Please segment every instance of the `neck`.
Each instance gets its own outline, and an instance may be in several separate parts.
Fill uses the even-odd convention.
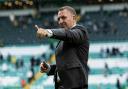
[[[75,27],[76,25],[76,23],[74,23],[74,24],[71,28]]]
[[[76,23],[74,23],[71,27],[67,28],[64,29],[66,30],[70,29],[76,26]]]

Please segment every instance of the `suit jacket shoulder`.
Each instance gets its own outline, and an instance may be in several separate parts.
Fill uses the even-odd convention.
[[[74,28],[74,29],[78,29],[81,30],[86,33],[86,36],[89,40],[88,30],[85,26],[77,24]]]

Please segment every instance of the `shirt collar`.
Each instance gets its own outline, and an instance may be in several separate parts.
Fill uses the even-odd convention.
[[[74,26],[73,24],[72,28],[76,26],[76,23],[74,23]]]

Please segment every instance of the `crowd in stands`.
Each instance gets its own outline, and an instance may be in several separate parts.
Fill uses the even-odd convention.
[[[124,53],[120,52],[120,49],[116,47],[111,47],[113,48],[105,48],[107,49],[101,48],[101,52],[100,50],[101,54],[100,53],[101,57],[108,57],[119,56],[123,56],[123,54]]]
[[[50,49],[46,52],[41,55],[36,56],[36,55],[27,56],[21,55],[23,56],[18,56],[9,54],[6,56],[3,55],[1,51],[0,54],[0,74],[1,72],[0,76],[4,76],[2,77],[9,76],[13,76],[18,77],[20,78],[19,82],[20,80],[20,84],[18,85],[18,82],[17,85],[19,86],[23,87],[27,84],[31,83],[35,78],[36,73],[39,72],[40,69],[39,66],[42,61],[44,61],[48,62],[51,57],[53,53],[52,51],[53,51],[54,46],[52,45],[50,45]],[[19,88],[17,89],[21,89],[23,88]],[[13,82],[13,79],[12,80]]]
[[[47,41],[45,40],[38,40],[36,37],[34,27],[35,23],[41,27],[50,28],[58,28],[57,23],[57,18],[55,12],[51,12],[49,13],[36,13],[32,15],[18,16],[14,16],[13,14],[8,17],[0,17],[0,46],[7,45],[12,44],[10,45],[23,44],[30,44],[30,45],[34,44],[38,44],[47,43]],[[128,25],[128,13],[127,9],[122,11],[110,11],[88,12],[84,14],[85,15],[79,17],[78,23],[81,24],[85,25],[88,29],[91,41],[106,41],[119,40],[117,41],[123,40],[127,40],[128,36],[128,29],[127,31]],[[9,54],[5,59],[4,57],[0,51],[0,61],[1,71],[4,76],[8,75],[9,76],[10,76],[12,71],[13,75],[17,76],[16,72],[19,72],[18,76],[22,77],[21,78],[21,86],[23,86],[23,87],[28,83],[29,83],[33,80],[35,75],[38,71],[39,65],[43,59],[47,61],[49,60],[53,53],[52,52],[46,53],[43,54],[36,58],[35,56],[30,56],[27,58],[23,57],[17,58],[16,56]],[[105,48],[107,49],[102,48],[100,53],[99,54],[101,58],[109,58],[119,56],[123,57],[123,53],[121,52],[119,48],[114,47],[112,48]],[[111,69],[107,63],[104,64],[104,69],[102,74],[106,77],[108,77],[113,73]],[[128,87],[128,77],[127,75],[126,82],[127,80],[126,87],[127,88],[121,88],[123,87],[120,82],[120,79],[117,79],[116,85],[117,89],[127,89]],[[54,50],[54,45],[52,44],[51,43],[50,48],[53,52]],[[91,72],[93,70],[88,66]],[[97,89],[100,89],[100,85],[99,88]]]
[[[39,66],[42,60],[49,61],[49,60],[53,54],[53,52],[55,48],[54,44],[51,44],[50,46],[51,52],[48,52],[48,51],[37,57],[35,56],[28,56],[27,58],[23,56],[24,57],[17,57],[13,55],[9,54],[8,55],[7,57],[4,57],[2,53],[0,53],[0,63],[1,73],[5,76],[19,76],[20,78],[21,86],[23,87],[27,84],[31,83],[31,81],[35,79],[35,76],[38,71],[39,73]],[[103,69],[98,69],[99,73],[97,74],[101,74],[105,77],[103,78],[108,78],[112,75],[117,73],[113,71],[112,67],[111,69],[112,64],[114,67],[114,65],[109,62],[109,64],[108,63],[107,61],[101,64],[105,66],[100,68],[102,68]],[[127,85],[126,85],[128,81],[126,80],[128,80],[128,76],[127,76],[125,81],[127,81],[125,85],[123,84],[122,83],[120,80],[125,74],[126,76],[127,70],[120,67],[118,69],[118,64],[116,68],[115,66],[114,68],[119,71],[122,70],[124,71],[118,75],[121,75],[119,76],[121,77],[117,78],[117,81],[115,87],[118,87],[115,89],[126,89]],[[97,64],[98,62],[100,63],[100,59],[102,59],[102,61],[106,60],[103,58],[110,58],[112,61],[113,59],[111,59],[114,56],[114,57],[118,57],[119,54],[120,56],[120,52],[118,48],[112,48],[111,51],[105,53],[108,53],[106,57],[100,56],[98,60],[97,58]],[[96,75],[95,71],[92,67],[91,69],[91,64],[89,64],[88,66],[90,71],[90,75]],[[111,53],[113,49],[117,49],[116,50],[114,50],[118,52]],[[121,56],[122,58],[122,60],[121,59],[120,62],[123,61],[124,60],[123,58],[125,57]],[[96,59],[91,59],[93,60],[89,60],[89,61],[96,60]],[[98,64],[94,65],[96,66],[98,65],[100,66],[100,64]],[[104,52],[99,53],[98,55],[102,53]],[[114,60],[116,61],[116,59],[114,59]],[[94,63],[92,64],[93,66],[94,64]],[[16,73],[19,72],[19,74]],[[112,55],[113,53],[114,55]],[[96,61],[94,62],[96,63]],[[91,87],[90,89],[92,89]],[[96,89],[98,89],[97,87]],[[116,53],[118,54],[115,54]],[[118,61],[120,60],[117,60]],[[111,64],[111,66],[110,65]]]
[[[0,37],[0,43],[1,45],[11,44],[13,45],[18,44],[36,44],[44,42],[47,42],[45,41],[40,41],[36,38],[35,34],[34,25],[36,24],[40,26],[40,27],[49,28],[58,28],[57,21],[57,16],[55,13],[57,12],[36,12],[31,15],[28,15],[16,16],[12,14],[8,17],[0,17],[0,32],[1,30]],[[106,40],[107,41],[123,40],[127,40],[128,32],[127,28],[128,28],[127,24],[128,20],[128,13],[127,8],[126,10],[112,11],[103,11],[91,12],[87,12],[83,15],[79,15],[78,18],[78,23],[81,24],[82,24],[87,27],[90,36],[90,40],[93,41],[102,41]],[[8,34],[8,37],[5,35]],[[10,38],[9,40],[7,39]]]

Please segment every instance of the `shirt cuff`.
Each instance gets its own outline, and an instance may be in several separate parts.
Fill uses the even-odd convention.
[[[53,36],[53,32],[49,29],[47,29],[48,32],[47,37],[52,37]]]

